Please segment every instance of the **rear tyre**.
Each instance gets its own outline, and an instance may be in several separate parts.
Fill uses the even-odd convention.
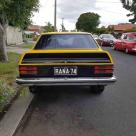
[[[90,89],[91,93],[95,94],[99,94],[103,93],[103,92],[105,88],[105,86],[90,86]]]
[[[38,92],[37,89],[37,87],[34,87],[33,86],[29,87],[29,89],[30,93],[35,94]]]

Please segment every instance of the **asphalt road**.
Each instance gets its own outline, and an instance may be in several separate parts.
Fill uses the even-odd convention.
[[[101,95],[94,95],[90,93],[88,87],[61,87],[51,88],[45,92],[35,96],[30,107],[25,116],[22,122],[15,135],[16,136],[136,136],[136,55],[129,55],[122,52],[114,51],[112,49],[108,48],[112,55],[114,59],[116,67],[115,75],[119,78],[116,84],[106,87],[105,92]]]

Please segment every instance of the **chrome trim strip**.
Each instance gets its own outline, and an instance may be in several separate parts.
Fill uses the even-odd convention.
[[[111,84],[115,82],[116,82],[116,77],[114,76],[112,77],[106,77],[98,78],[100,77],[90,78],[17,78],[16,81],[18,84],[25,86],[53,86],[62,85],[60,86],[67,85],[104,85]]]

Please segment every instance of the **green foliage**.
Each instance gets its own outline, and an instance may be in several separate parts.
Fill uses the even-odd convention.
[[[97,28],[95,32],[96,33],[98,34],[109,33],[107,27],[106,29],[103,25],[101,28]]]
[[[18,60],[20,56],[19,54],[15,53],[8,53],[9,61],[8,63],[0,63],[0,80],[4,80],[3,79],[10,85],[12,85],[12,84],[15,80],[17,73]]]
[[[133,16],[133,18],[128,21],[134,24],[136,21],[136,0],[121,0],[122,3],[124,8],[130,11],[131,13],[126,16]]]
[[[100,23],[100,17],[97,13],[87,12],[89,13],[84,13],[79,16],[81,17],[79,17],[77,22],[76,25],[77,30],[79,31],[94,32],[96,31],[96,29]]]
[[[8,22],[10,24],[14,26],[16,26],[24,29],[25,28],[31,23],[31,18],[33,14],[33,12],[38,10],[39,4],[39,0],[1,0],[0,5],[0,23],[3,24]]]
[[[16,92],[17,91],[13,90],[11,86],[13,85],[13,83],[15,80],[17,73],[17,66],[18,60],[20,55],[15,53],[8,53],[9,58],[9,62],[7,63],[0,63],[0,112],[4,106],[7,105],[14,96]]]
[[[53,32],[54,31],[54,27],[49,21],[46,26],[43,27],[45,33],[46,32]]]
[[[102,28],[97,28],[95,32],[95,33],[99,35],[99,34],[108,33],[106,34],[110,33],[113,33],[114,32],[114,28],[109,28],[111,27],[106,28],[105,26],[100,27]]]
[[[0,81],[0,112],[1,112],[4,106],[10,103],[12,97],[13,98],[15,94],[15,92],[5,81],[1,80]]]
[[[8,63],[0,63],[0,111],[2,110],[5,105],[9,104],[9,103],[14,96],[15,96],[16,92],[17,91],[13,89],[14,84],[16,76],[17,76],[17,72],[18,60],[20,56],[19,54],[15,53],[8,53],[9,61]]]
[[[39,0],[0,0],[0,39],[1,43],[0,48],[0,61],[5,62],[9,61],[8,60],[7,55],[5,48],[7,47],[5,47],[7,43],[6,40],[6,29],[8,25],[9,24],[13,26],[14,26],[18,27],[22,29],[26,29],[31,22],[31,17],[33,16],[33,12],[38,10],[39,6]]]

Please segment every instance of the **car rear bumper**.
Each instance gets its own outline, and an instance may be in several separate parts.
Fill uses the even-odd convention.
[[[18,84],[25,86],[58,86],[73,85],[81,85],[79,86],[88,85],[106,85],[111,84],[115,82],[116,82],[116,77],[114,76],[112,77],[108,77],[98,78],[100,77],[94,78],[17,78],[16,81]]]

